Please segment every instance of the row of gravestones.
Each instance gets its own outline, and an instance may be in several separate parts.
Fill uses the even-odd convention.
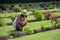
[[[50,5],[48,4],[37,4],[34,3],[30,4],[22,5],[20,4],[21,9],[22,8],[29,8],[27,9],[32,8],[40,8],[38,9],[42,8],[40,9],[44,8],[42,9],[46,8],[46,9],[50,8]],[[53,5],[52,3],[51,5]]]
[[[43,8],[48,9],[49,5],[45,4],[31,4],[23,5],[19,4],[22,6],[20,6],[22,9],[26,8],[24,9],[35,8],[40,8],[38,9],[45,7]],[[4,9],[9,10],[10,10],[10,6],[8,6]],[[0,13],[2,13],[2,9],[0,7]],[[1,5],[0,4],[0,6],[1,6]]]
[[[53,2],[49,3],[30,3],[29,5],[29,3],[25,5],[23,4],[22,6],[20,2],[20,7],[23,8],[26,6],[28,8],[39,8],[44,7],[42,8],[47,7],[49,7],[55,6],[56,3],[57,8],[58,7],[60,7],[60,3],[58,1],[57,3]],[[51,4],[52,6],[50,6]],[[53,8],[54,8],[55,7],[53,7]]]
[[[25,9],[33,8],[44,9],[48,9],[55,8],[51,6],[56,6],[54,5],[55,3],[52,3],[48,4],[50,3],[46,4],[48,3],[43,4],[45,3],[40,4],[39,2],[37,5],[37,3],[25,4],[25,6],[22,2],[22,4],[20,3],[19,5],[22,9],[26,8]],[[56,3],[57,8],[58,7],[60,7],[60,3]],[[9,10],[11,8],[8,6],[4,9]],[[1,14],[1,10],[0,8],[0,12]]]

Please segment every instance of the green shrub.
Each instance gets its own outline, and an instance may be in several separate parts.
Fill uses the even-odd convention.
[[[60,22],[58,22],[57,26],[60,26]]]
[[[7,13],[12,13],[14,11],[10,10],[7,10]]]
[[[60,26],[60,18],[57,18],[59,17],[55,15],[50,18],[52,18],[51,21],[52,25],[55,26]]]
[[[11,17],[8,17],[12,19],[12,23],[14,21],[15,17],[16,16],[10,16]]]
[[[26,28],[25,26],[24,31],[26,31],[28,35],[35,33],[34,32],[31,28],[27,27]]]
[[[56,20],[58,21],[57,26],[60,26],[60,18]]]
[[[11,9],[16,12],[20,12],[21,10],[22,9],[18,6],[15,6]]]
[[[14,5],[11,5],[11,7],[14,7]]]
[[[19,7],[21,7],[21,4],[19,4]]]
[[[32,4],[27,5],[30,6],[32,6]]]
[[[30,30],[30,27],[24,27],[24,31],[26,31]]]
[[[0,18],[0,27],[4,26],[5,25],[7,24],[3,21],[3,18]]]
[[[13,5],[11,5],[10,10],[13,10],[11,9],[15,6]]]
[[[44,18],[43,12],[39,10],[35,10],[34,13],[35,18],[40,21],[42,21]]]
[[[44,28],[44,25],[41,23],[41,30],[45,29]]]
[[[0,7],[2,10],[5,10],[5,6],[1,4]]]
[[[14,31],[10,31],[9,34],[12,35],[17,34],[21,31],[12,30]]]

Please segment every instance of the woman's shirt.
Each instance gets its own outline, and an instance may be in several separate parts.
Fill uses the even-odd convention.
[[[13,26],[16,26],[16,22],[17,18],[20,14],[19,15],[18,14],[13,22]]]
[[[21,15],[20,13],[17,17],[16,15],[15,21],[14,19],[13,25],[16,26],[16,21],[18,16],[20,16],[20,18],[18,19],[20,19],[20,23],[22,23],[24,21],[24,17],[23,19],[20,15]]]

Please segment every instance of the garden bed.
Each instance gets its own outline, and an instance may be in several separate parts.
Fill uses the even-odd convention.
[[[26,31],[24,32],[22,32],[15,34],[10,35],[13,37],[11,38],[22,37],[27,35]]]
[[[60,16],[57,17],[60,18]]]
[[[51,30],[60,29],[60,26],[57,26],[53,27],[48,27],[39,29],[35,29],[34,32],[35,33],[43,32]]]
[[[6,36],[0,37],[0,40],[6,40],[10,39],[10,35]]]
[[[43,32],[30,35],[22,37],[11,39],[12,40],[48,40],[46,39],[51,40],[60,40],[60,29],[55,29],[57,30],[54,30]]]
[[[57,26],[53,27],[49,27],[43,28],[43,27],[40,29],[35,29],[33,34],[37,33],[44,32],[57,29],[60,29],[60,26]],[[12,38],[20,37],[27,36],[28,35],[26,31],[24,32],[22,32],[15,34],[12,35]],[[29,35],[31,35],[30,33]]]

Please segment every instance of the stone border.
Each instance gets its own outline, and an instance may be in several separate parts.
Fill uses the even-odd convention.
[[[14,38],[26,36],[28,35],[26,31],[24,32],[20,32],[16,34],[6,36],[2,37],[0,37],[0,40],[8,40],[12,38]],[[45,27],[47,28],[42,27],[39,29],[32,30],[34,31],[34,34],[42,32],[50,31],[51,30],[60,29],[60,26],[56,26],[52,27]],[[30,35],[32,35],[31,33]]]
[[[0,40],[6,40],[10,39],[10,35],[6,36],[0,37]]]
[[[39,29],[35,29],[34,32],[34,34],[37,33],[49,31],[51,30],[60,29],[60,26],[56,26],[54,27],[48,27]],[[16,34],[12,35],[12,38],[14,38],[26,36],[28,35],[26,31],[24,32],[23,32]],[[32,34],[31,33],[31,35],[32,35]]]

